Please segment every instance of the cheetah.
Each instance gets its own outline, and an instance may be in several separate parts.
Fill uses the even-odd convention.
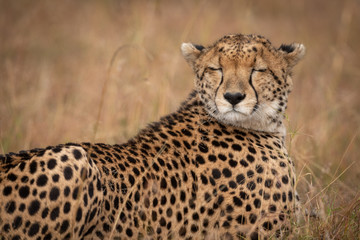
[[[275,47],[263,36],[238,34],[224,36],[208,47],[183,42],[181,49],[183,56],[195,73],[195,88],[178,110],[149,125],[126,143],[113,145],[98,143],[70,143],[8,154],[0,156],[0,239],[210,239],[258,239],[281,238],[290,234],[292,217],[296,209],[295,178],[294,164],[287,154],[284,141],[285,129],[283,122],[288,96],[292,88],[291,70],[304,55],[306,47],[296,43]]]

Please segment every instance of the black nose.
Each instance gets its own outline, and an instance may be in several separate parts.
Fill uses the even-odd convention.
[[[246,94],[238,93],[240,92],[234,93],[232,93],[228,92],[224,94],[224,98],[230,103],[234,106],[235,105],[243,100],[246,96]]]

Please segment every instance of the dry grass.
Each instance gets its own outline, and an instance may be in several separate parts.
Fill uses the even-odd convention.
[[[308,214],[316,213],[318,218],[305,216],[301,223],[296,225],[298,239],[319,239],[327,236],[333,239],[360,239],[360,203],[359,192],[360,170],[359,166],[360,146],[359,128],[360,124],[360,59],[359,4],[357,0],[337,1],[205,1],[83,1],[10,1],[0,0],[0,153],[67,142],[93,141],[119,144],[134,135],[141,127],[167,113],[174,111],[192,88],[193,76],[180,54],[179,45],[184,41],[208,44],[227,33],[257,33],[268,37],[276,45],[297,41],[306,44],[308,52],[306,58],[295,69],[294,91],[290,97],[288,116],[289,147],[298,171],[298,189]]]

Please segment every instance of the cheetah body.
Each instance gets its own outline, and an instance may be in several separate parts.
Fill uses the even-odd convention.
[[[302,45],[287,45],[276,49],[263,37],[251,35],[230,35],[221,39],[213,45],[206,48],[190,44],[182,44],[182,52],[197,76],[194,91],[177,111],[148,126],[127,143],[120,145],[92,144],[68,144],[0,156],[0,236],[6,239],[200,239],[255,239],[269,237],[281,237],[287,234],[295,207],[295,175],[293,163],[288,156],[284,143],[284,129],[282,123],[282,116],[291,86],[290,70],[303,53]],[[234,89],[247,96],[240,100],[226,94]]]

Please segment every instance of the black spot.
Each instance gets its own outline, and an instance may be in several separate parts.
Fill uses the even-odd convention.
[[[254,158],[252,155],[247,155],[246,158],[250,163],[254,162],[255,159]]]
[[[194,224],[192,224],[191,227],[191,232],[195,233],[196,232],[198,231],[198,226]]]
[[[200,151],[204,153],[207,153],[208,152],[208,148],[207,145],[202,142],[198,145]]]
[[[12,224],[13,230],[15,230],[19,228],[22,224],[22,218],[19,216],[17,216],[14,220]]]
[[[21,179],[21,182],[25,183],[29,181],[29,178],[27,176],[23,176]]]
[[[73,152],[73,154],[76,160],[78,160],[82,157],[81,153],[78,149],[74,149]]]
[[[181,146],[180,142],[174,139],[172,141],[175,146],[179,148],[180,146],[181,148]]]
[[[26,207],[24,203],[22,203],[21,205],[20,203],[19,210],[19,211],[23,212],[24,211]]]
[[[288,184],[289,180],[287,176],[286,175],[282,177],[282,181],[284,184]]]
[[[53,209],[50,214],[50,218],[52,221],[57,220],[55,219],[59,217],[59,207],[57,207]]]
[[[267,179],[265,182],[265,187],[270,188],[272,187],[273,183],[274,182],[270,179]]]
[[[280,193],[277,193],[273,194],[273,199],[274,201],[278,201],[281,197],[281,194]]]
[[[58,187],[54,187],[50,190],[49,197],[51,201],[56,201],[58,199],[60,192]]]
[[[19,196],[24,199],[28,197],[30,190],[28,186],[22,186],[21,188],[20,186],[19,192]]]
[[[233,150],[237,151],[241,151],[242,149],[242,147],[238,144],[233,144],[232,146]]]
[[[271,222],[267,221],[268,222],[264,222],[262,226],[263,226],[264,230],[271,231],[273,228],[273,226]]]
[[[208,157],[209,161],[214,162],[216,162],[217,159],[215,155],[209,155]]]
[[[38,177],[36,182],[37,186],[41,187],[46,185],[48,180],[48,177],[44,174],[43,174]]]
[[[162,196],[161,199],[161,205],[165,205],[167,201],[167,200],[166,196]]]
[[[73,192],[72,196],[74,200],[77,200],[78,199],[79,187],[76,187],[73,191]]]
[[[292,191],[289,191],[288,193],[288,197],[289,201],[292,201],[293,200],[293,196]]]
[[[236,197],[233,197],[233,201],[236,206],[242,206],[243,204],[243,203],[240,198]]]
[[[244,167],[248,167],[249,165],[246,161],[242,159],[241,161],[240,159],[240,164]]]
[[[232,167],[236,167],[238,163],[237,162],[237,161],[232,160],[231,158],[229,161],[229,165]]]
[[[256,154],[256,150],[252,147],[250,145],[248,148],[249,152],[253,153],[251,154]]]
[[[30,204],[28,208],[28,211],[30,215],[34,215],[39,211],[40,207],[40,202],[37,200],[33,200]]]
[[[220,145],[220,143],[218,141],[214,140],[211,142],[214,147],[219,147]]]
[[[232,176],[232,172],[227,168],[224,168],[222,172],[225,177],[228,178]]]
[[[207,177],[202,174],[200,176],[201,180],[204,185],[208,184],[208,180]]]
[[[221,141],[220,144],[222,148],[228,148],[228,144],[225,142]]]
[[[47,207],[42,211],[42,218],[44,219],[48,216],[49,210]]]
[[[245,176],[242,174],[240,174],[236,176],[236,182],[239,184],[244,184],[245,180]]]
[[[33,223],[30,227],[28,232],[28,236],[30,237],[35,236],[38,232],[40,228],[38,223]]]
[[[249,199],[249,195],[243,191],[241,191],[239,195],[241,199],[245,200]]]
[[[71,167],[70,166],[66,166],[68,167],[65,167],[64,172],[64,176],[66,180],[70,180],[71,179],[73,175],[73,171]]]
[[[238,215],[236,219],[236,220],[238,223],[243,225],[246,224],[246,217],[242,215]]]
[[[50,159],[47,164],[48,169],[50,170],[54,169],[57,164],[55,159]]]
[[[133,235],[133,233],[131,229],[129,228],[127,228],[126,231],[126,233],[128,237],[132,237]]]
[[[29,167],[30,167],[30,173],[33,174],[36,172],[37,168],[37,162],[33,161],[33,163],[32,161]]]
[[[69,196],[70,192],[70,189],[67,185],[64,190],[64,195],[65,197]]]
[[[251,191],[252,191],[256,188],[256,184],[252,181],[251,181],[247,183],[247,188]]]
[[[280,221],[284,221],[285,217],[286,216],[282,213],[279,214],[279,219]]]
[[[260,199],[256,198],[254,201],[254,204],[255,208],[260,208],[261,204],[261,203]]]
[[[15,201],[10,201],[5,205],[5,209],[7,213],[11,214],[15,211],[16,207],[16,205]]]
[[[159,222],[160,224],[160,226],[165,226],[166,224],[166,222],[164,218],[162,217],[161,217]]]
[[[59,174],[56,174],[52,176],[52,180],[55,182],[58,182],[59,180]]]
[[[132,186],[133,186],[135,182],[135,178],[131,175],[129,175],[128,178],[131,185]]]
[[[282,194],[282,201],[285,202],[286,202],[286,197],[287,199],[286,194],[284,191]]]
[[[71,204],[68,202],[67,202],[64,204],[63,211],[65,214],[69,213],[71,208]]]
[[[167,183],[165,179],[163,178],[162,178],[160,183],[160,187],[163,189],[166,189],[167,187]]]
[[[229,187],[233,189],[236,189],[237,185],[234,181],[229,181]]]
[[[182,236],[182,237],[186,235],[186,229],[183,225],[179,230],[179,235]]]
[[[274,205],[269,205],[269,212],[272,213],[276,212],[276,206]]]
[[[197,155],[196,158],[196,162],[198,162],[200,164],[205,164],[205,161],[203,157],[199,155]]]
[[[82,216],[82,209],[83,208],[79,207],[76,214],[76,221],[79,222],[81,220]]]
[[[140,175],[140,171],[135,167],[134,166],[133,171],[137,177],[138,176]]]
[[[15,236],[11,239],[14,240],[21,240],[20,236],[18,235],[13,235]]]
[[[66,232],[69,226],[69,221],[68,220],[64,220],[61,225],[60,230],[60,234],[62,234]]]
[[[250,212],[252,208],[251,207],[248,203],[245,208],[246,211],[249,212]]]
[[[62,155],[61,157],[61,161],[64,162],[66,162],[68,160],[68,156],[66,155]]]
[[[226,161],[227,159],[227,157],[226,156],[222,154],[218,154],[219,159],[223,161]]]
[[[261,173],[262,173],[264,169],[263,168],[261,165],[256,165],[256,172],[260,174]]]
[[[258,240],[259,238],[259,236],[257,232],[253,232],[253,234],[252,232],[250,236],[251,240]]]
[[[256,222],[257,218],[257,216],[256,215],[251,213],[249,216],[249,220],[251,224],[254,224]]]
[[[5,224],[3,227],[3,231],[7,233],[10,231],[10,224]]]
[[[11,173],[7,176],[7,179],[13,182],[16,181],[17,177],[15,174]]]
[[[254,176],[254,172],[251,170],[250,169],[247,173],[247,175],[250,179],[251,178]]]
[[[212,171],[212,175],[215,179],[219,179],[221,176],[221,172],[217,169],[213,169]]]

